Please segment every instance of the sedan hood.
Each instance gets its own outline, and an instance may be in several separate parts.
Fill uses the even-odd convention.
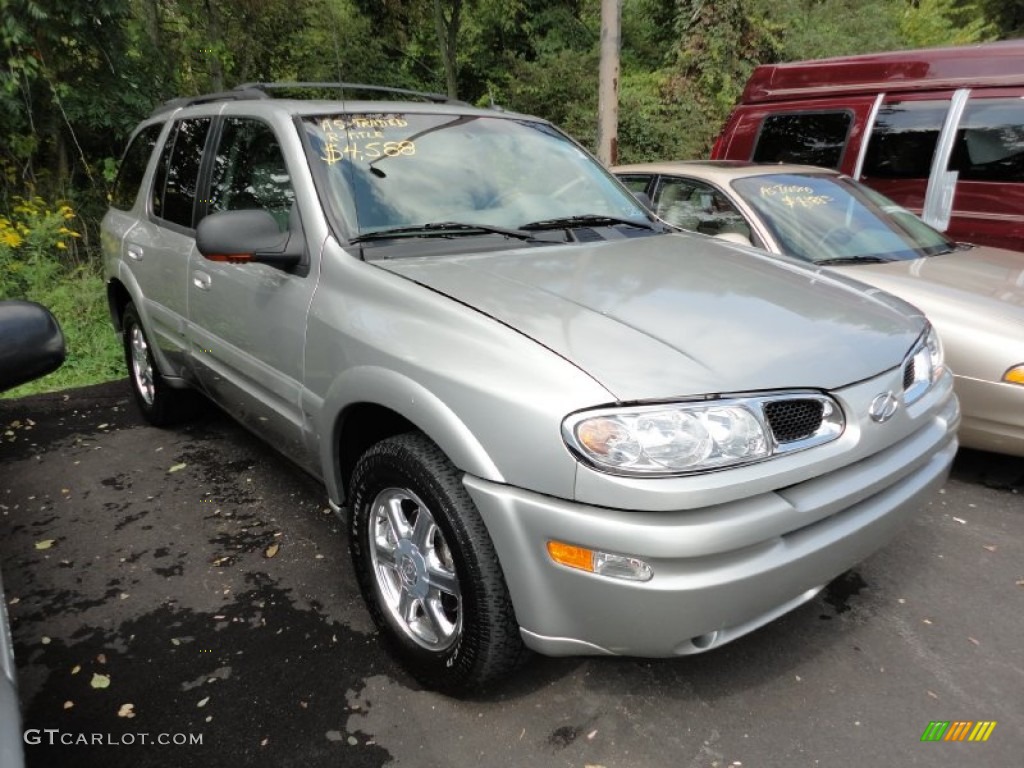
[[[923,329],[924,319],[907,315],[905,304],[880,292],[873,295],[827,275],[698,236],[675,234],[583,245],[562,245],[477,254],[379,261],[374,264],[466,304],[527,335],[584,370],[621,401],[656,400],[719,393],[792,388],[834,389],[870,377],[899,365]]]
[[[841,267],[843,273],[893,293],[921,308],[928,316],[959,308],[993,321],[1024,324],[1024,253],[988,247],[975,247],[946,254],[907,261]]]
[[[901,297],[923,310],[938,330],[946,348],[947,362],[955,374],[997,382],[1009,367],[1024,363],[1024,253],[985,247],[908,261],[838,267],[844,274]]]

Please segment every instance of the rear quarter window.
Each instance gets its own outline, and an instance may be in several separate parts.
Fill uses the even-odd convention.
[[[845,110],[832,112],[788,113],[769,115],[763,122],[752,159],[758,162],[780,162],[812,165],[834,169],[839,168],[854,115]]]
[[[110,197],[110,205],[121,210],[130,210],[133,206],[151,156],[164,124],[156,124],[147,127],[137,134],[126,149]]]
[[[121,160],[121,166],[118,170],[118,176],[114,181],[114,187],[111,191],[111,205],[123,211],[129,211],[135,204],[135,199],[151,157],[164,126],[159,123],[142,129],[133,138]]]

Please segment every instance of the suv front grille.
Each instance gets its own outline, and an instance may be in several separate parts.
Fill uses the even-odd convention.
[[[914,384],[916,374],[914,357],[911,357],[904,366],[902,383],[904,391],[908,389]]]
[[[824,413],[824,402],[817,399],[787,399],[765,403],[763,408],[766,419],[777,443],[783,444],[805,439],[815,435],[821,427]]]

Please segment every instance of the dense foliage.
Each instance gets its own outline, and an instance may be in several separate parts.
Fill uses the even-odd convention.
[[[7,260],[24,261],[29,244],[14,244],[15,207],[27,200],[55,211],[68,204],[81,217],[76,236],[40,248],[58,267],[45,279],[58,280],[82,268],[81,258],[68,258],[69,242],[96,268],[97,227],[121,150],[132,127],[157,104],[172,97],[221,90],[249,81],[332,80],[375,83],[444,92],[474,103],[499,105],[549,118],[591,147],[595,140],[600,0],[0,0],[0,31],[5,63],[0,72],[0,215],[7,224]],[[619,154],[623,162],[705,155],[752,68],[763,62],[1011,37],[1024,29],[1024,0],[702,0],[622,0]],[[0,286],[10,296],[12,280],[2,279]]]

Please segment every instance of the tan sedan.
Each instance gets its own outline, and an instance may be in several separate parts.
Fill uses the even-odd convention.
[[[842,273],[901,297],[922,309],[940,333],[964,413],[959,434],[961,445],[1024,457],[1024,253],[953,242],[880,194],[836,172],[806,166],[757,164],[731,161],[690,161],[619,166],[611,170],[635,192],[647,194],[655,212],[669,224],[742,244],[749,244]]]

